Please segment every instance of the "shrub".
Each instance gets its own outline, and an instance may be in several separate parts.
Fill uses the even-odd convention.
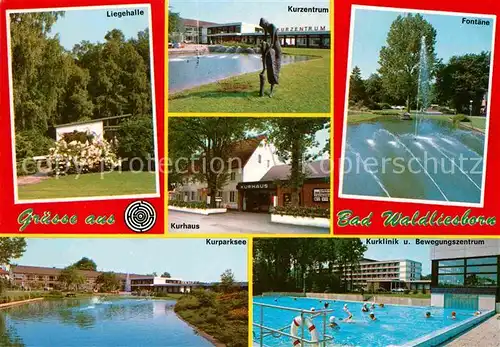
[[[181,298],[176,302],[175,309],[176,311],[180,311],[199,308],[201,306],[200,301],[195,297],[190,295]]]
[[[63,134],[62,138],[68,143],[75,141],[82,143],[90,142],[94,139],[94,135],[93,135],[88,132],[79,132],[75,130],[75,131],[71,133],[67,133]]]
[[[420,292],[416,289],[412,291],[412,294],[416,295]]]
[[[53,140],[37,130],[29,130],[16,133],[15,138],[16,161],[17,173],[18,176],[33,174],[37,172],[36,164],[32,159],[34,156],[47,155],[51,146],[53,145]]]
[[[404,290],[404,294],[409,294],[410,292],[410,290],[406,289]]]
[[[105,140],[101,140],[93,139],[91,142],[87,141],[83,143],[77,141],[67,142],[63,139],[55,143],[55,146],[49,150],[49,155],[47,160],[52,170],[53,174],[57,175],[72,174],[78,173],[79,174],[94,172],[101,172],[105,170],[113,169],[119,165],[118,159],[112,148],[111,144]]]
[[[426,287],[422,288],[422,292],[421,290],[422,294],[426,294],[427,292],[425,288]]]
[[[470,122],[470,119],[466,116],[462,114],[458,114],[452,117],[453,124],[457,125],[458,123],[463,122]]]
[[[383,102],[378,104],[381,110],[386,110],[391,109],[391,105],[389,103],[385,103]]]
[[[154,158],[154,137],[152,117],[148,116],[139,116],[130,118],[122,123],[118,132],[117,138],[118,140],[118,154],[120,158],[125,159],[123,165],[123,170],[154,170],[154,162],[150,159]]]
[[[201,289],[202,290],[197,290],[193,291],[192,295],[197,298],[201,306],[208,307],[213,307],[215,304],[217,295],[213,292]]]
[[[313,217],[330,218],[330,212],[329,208],[313,207],[308,207],[296,206],[298,207],[290,206],[278,206],[273,208],[272,213],[282,215],[288,215],[296,217]]]
[[[205,209],[207,208],[207,204],[205,202],[201,202],[191,201],[187,202],[180,200],[169,200],[169,205],[172,206],[179,207],[183,207],[197,209]]]
[[[246,308],[241,308],[230,310],[228,313],[230,319],[237,320],[247,320],[248,318],[248,308],[244,307]]]

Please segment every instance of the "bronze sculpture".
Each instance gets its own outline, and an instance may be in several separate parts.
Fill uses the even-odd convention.
[[[279,84],[279,74],[281,66],[281,54],[282,56],[280,41],[278,35],[278,29],[274,24],[270,23],[265,19],[261,17],[259,25],[264,29],[264,39],[261,43],[261,48],[263,69],[259,76],[260,76],[260,96],[264,96],[265,75],[264,75],[267,69],[267,78],[268,82],[271,86],[269,97],[273,97],[274,86]],[[266,41],[268,33],[271,39],[270,43]]]

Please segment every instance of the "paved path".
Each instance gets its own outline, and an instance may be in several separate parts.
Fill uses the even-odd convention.
[[[305,227],[281,224],[271,223],[269,214],[242,212],[231,211],[223,214],[213,214],[208,216],[182,212],[174,211],[168,211],[169,232],[184,233],[228,233],[283,234],[328,234],[330,230],[325,228]]]
[[[500,314],[496,315],[455,339],[451,342],[445,345],[447,347],[500,347]]]

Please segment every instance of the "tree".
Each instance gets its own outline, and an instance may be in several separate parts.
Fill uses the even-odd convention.
[[[435,90],[438,102],[456,109],[460,113],[469,114],[470,100],[472,100],[472,115],[480,116],[482,100],[488,91],[490,70],[490,52],[482,52],[478,54],[469,54],[451,57],[447,64],[439,64],[436,75]]]
[[[185,31],[185,30],[182,19],[179,12],[173,12],[172,7],[169,7],[168,16],[169,41],[180,41],[180,39]]]
[[[99,290],[102,292],[110,292],[115,291],[120,289],[121,285],[121,281],[118,277],[114,272],[103,272],[98,276],[96,280],[96,284],[100,285]]]
[[[308,173],[304,163],[313,159],[322,153],[310,153],[309,148],[318,145],[314,135],[319,131],[329,126],[329,120],[324,118],[270,118],[263,123],[263,127],[270,142],[276,147],[278,156],[285,161],[289,160],[291,168],[287,182],[283,184],[291,188],[291,206],[299,206],[299,191]]]
[[[436,36],[436,31],[432,25],[428,22],[419,14],[409,14],[407,15],[400,15],[392,22],[387,38],[387,45],[381,48],[379,58],[379,63],[380,67],[378,71],[382,79],[384,90],[394,99],[406,102],[408,112],[416,100],[418,86],[419,66],[420,60],[421,40],[424,36],[427,50],[426,54],[430,79],[434,74],[437,61],[435,50]]]
[[[366,94],[365,85],[361,75],[361,71],[359,67],[355,65],[352,72],[350,77],[349,88],[349,100],[354,103],[362,102],[366,101]]]
[[[169,272],[164,272],[161,276],[161,277],[166,278],[171,278],[171,276]]]
[[[11,238],[7,237],[0,237],[0,264],[10,264],[11,260],[19,258],[23,255],[26,250],[26,246],[27,246],[25,238],[15,237]]]
[[[378,73],[374,73],[369,76],[369,78],[364,81],[365,86],[366,96],[370,104],[380,103],[383,102],[387,102],[387,100],[384,92],[382,79]]]
[[[86,257],[84,257],[79,260],[80,261],[75,262],[72,266],[79,270],[96,271],[97,271],[97,266],[95,262],[91,259]]]
[[[235,283],[234,273],[233,273],[231,269],[227,269],[222,273],[220,278],[221,280],[220,287],[222,291],[226,293],[232,291],[234,287]]]
[[[62,270],[60,274],[58,280],[65,288],[71,290],[73,287],[77,291],[79,290],[80,286],[84,284],[86,279],[84,275],[74,266],[69,266]]]
[[[227,183],[230,177],[231,170],[235,169],[235,163],[240,169],[244,163],[238,163],[238,158],[230,157],[242,142],[250,138],[248,132],[257,126],[259,120],[247,117],[191,117],[179,118],[175,117],[169,120],[169,166],[169,184],[171,178],[176,180],[180,184],[184,182],[185,177],[184,173],[190,173],[193,180],[199,182],[206,183],[208,188],[208,196],[210,196],[210,207],[216,207],[215,196]]]

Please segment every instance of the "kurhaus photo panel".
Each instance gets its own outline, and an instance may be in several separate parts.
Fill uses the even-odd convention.
[[[218,234],[236,233],[257,234],[263,233],[296,234],[330,234],[330,118],[300,117],[174,117],[170,116],[168,122],[168,233],[205,233]]]
[[[230,1],[173,0],[169,2],[168,43],[168,112],[259,113],[330,113],[332,100],[331,91],[331,29],[332,11],[330,1],[308,0],[299,3],[282,0],[258,0],[250,2]]]
[[[14,196],[16,202],[36,202],[67,201],[137,196],[146,197],[159,196],[158,150],[152,29],[152,16],[150,4],[11,10],[6,11],[11,126]]]
[[[352,5],[342,144],[339,178],[339,197],[344,198],[459,206],[482,207],[484,203],[488,136],[491,94],[496,17],[492,15]]]

